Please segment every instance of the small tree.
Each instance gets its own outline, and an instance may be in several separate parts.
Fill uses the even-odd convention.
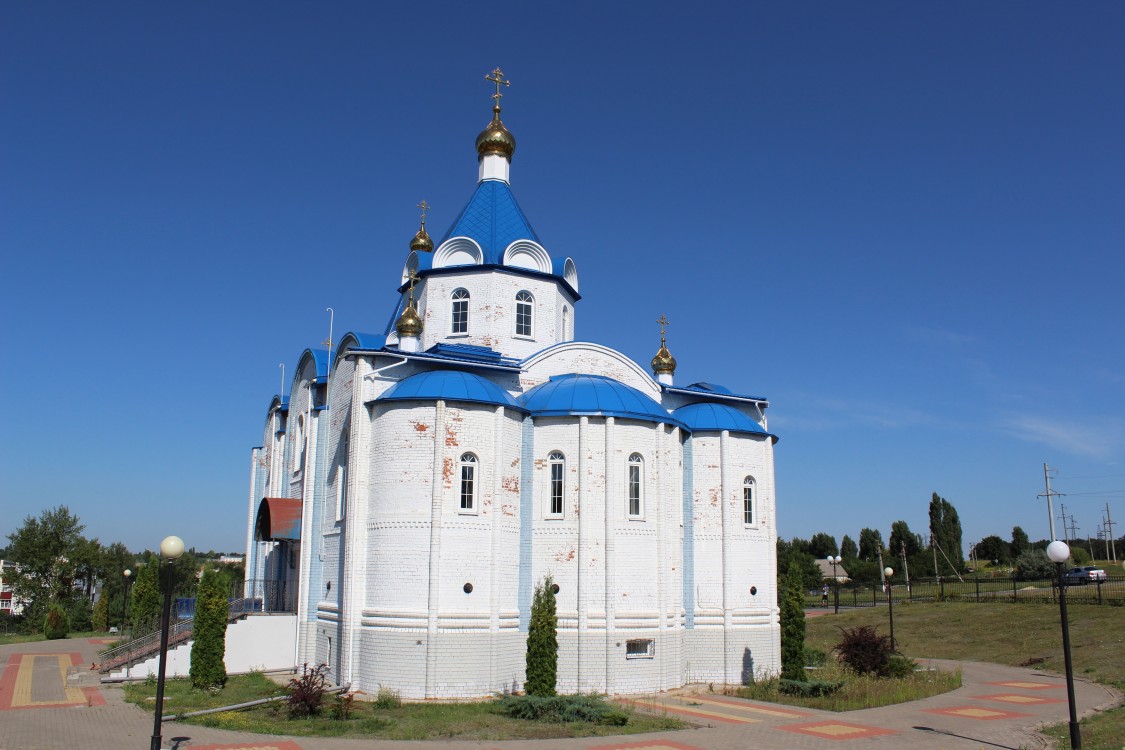
[[[134,631],[158,628],[162,609],[162,599],[160,579],[160,558],[152,557],[136,570],[136,580],[131,590],[129,618]]]
[[[806,628],[804,610],[804,585],[802,576],[797,568],[791,568],[787,577],[781,603],[780,611],[782,678],[799,681],[806,680],[804,653]]]
[[[108,597],[103,595],[99,597],[93,609],[92,618],[92,627],[95,632],[104,632],[108,630]]]
[[[50,605],[44,621],[43,633],[45,637],[50,640],[66,638],[69,632],[70,626],[70,622],[65,610],[59,603],[54,603]]]
[[[536,587],[531,609],[526,652],[526,671],[525,690],[528,695],[541,696],[555,696],[556,692],[558,652],[556,605],[553,579],[549,575]]]
[[[204,573],[198,589],[193,626],[193,646],[191,651],[189,672],[194,688],[207,690],[221,688],[226,681],[225,661],[225,640],[228,612],[228,589],[226,576],[209,566]]]

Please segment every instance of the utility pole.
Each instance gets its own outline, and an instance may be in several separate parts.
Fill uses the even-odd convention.
[[[908,593],[910,590],[910,580],[905,547],[904,542],[900,540],[900,549],[905,579]]]
[[[930,539],[930,544],[932,551],[936,579],[940,583],[941,579],[940,570],[938,566],[936,541],[933,534],[931,532]]]
[[[1059,520],[1061,521],[1064,532],[1064,540],[1069,546],[1070,539],[1068,535],[1067,518],[1064,503],[1060,503],[1060,513]]]
[[[1106,524],[1108,535],[1110,541],[1112,554],[1111,561],[1116,562],[1115,538],[1113,532],[1113,526],[1115,525],[1110,516],[1110,507],[1107,500],[1106,507]]]
[[[1045,485],[1046,489],[1045,495],[1039,495],[1039,497],[1046,497],[1050,527],[1050,537],[1052,542],[1057,539],[1054,523],[1052,496],[1060,494],[1056,492],[1052,492],[1050,485],[1050,473],[1051,469],[1046,462],[1043,465]]]
[[[1076,533],[1078,529],[1076,525],[1074,516],[1072,515],[1065,517],[1069,519],[1069,528],[1068,544],[1069,540],[1073,540],[1078,541],[1078,537]]]

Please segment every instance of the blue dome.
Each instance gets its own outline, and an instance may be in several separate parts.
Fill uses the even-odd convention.
[[[539,239],[518,204],[508,184],[494,180],[486,180],[479,183],[469,202],[444,236],[442,242],[454,236],[468,236],[479,244],[484,254],[484,264],[501,264],[504,250],[515,240],[526,239],[539,243]]]
[[[444,400],[499,405],[524,411],[508,393],[495,384],[475,374],[454,370],[435,370],[415,374],[397,383],[376,399],[376,401],[401,400],[416,400],[429,401]]]
[[[567,374],[552,377],[548,382],[539,385],[520,396],[520,403],[534,416],[567,416],[584,415],[621,417],[643,421],[683,425],[675,418],[658,403],[640,391],[608,377],[582,374]]]
[[[691,431],[727,431],[760,434],[767,434],[758,424],[741,412],[729,406],[713,403],[694,403],[674,410],[673,415],[680,419]]]

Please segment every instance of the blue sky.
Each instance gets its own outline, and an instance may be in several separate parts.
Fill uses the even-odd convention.
[[[772,400],[780,535],[851,534],[902,519],[924,532],[929,494],[937,490],[958,508],[968,542],[1022,525],[1034,539],[1048,536],[1041,464],[1059,467],[1055,485],[1083,535],[1095,532],[1107,501],[1125,523],[1122,313],[1125,147],[1125,7],[1118,3],[780,3],[554,4],[201,3],[184,5],[48,3],[0,5],[0,346],[0,383],[8,404],[0,435],[0,536],[49,505],[67,503],[102,541],[152,548],[169,532],[200,549],[238,550],[244,546],[249,463],[283,361],[290,374],[301,351],[327,337],[328,305],[336,310],[336,332],[383,330],[422,197],[432,205],[430,228],[441,234],[470,196],[477,176],[473,140],[491,114],[486,72],[499,65],[511,80],[503,118],[518,139],[511,184],[545,245],[577,261],[584,297],[576,311],[577,337],[612,345],[645,364],[658,346],[657,316],[666,313],[679,384],[707,380]]]

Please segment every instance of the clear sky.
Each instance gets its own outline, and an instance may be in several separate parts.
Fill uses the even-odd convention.
[[[477,177],[473,139],[491,115],[487,72],[499,65],[510,79],[503,119],[518,139],[512,187],[547,248],[576,259],[584,297],[576,311],[577,337],[609,344],[646,365],[660,342],[655,318],[666,313],[679,384],[705,380],[771,399],[781,536],[851,533],[903,519],[924,532],[929,495],[936,490],[959,510],[967,543],[1021,524],[1034,539],[1048,536],[1041,464],[1059,467],[1055,484],[1082,534],[1095,533],[1107,500],[1125,528],[1125,355],[1122,343],[1125,218],[1125,4],[978,1],[938,3],[296,3],[0,3],[0,388],[7,398],[0,430],[0,537],[44,508],[65,502],[102,541],[152,548],[169,532],[200,549],[239,550],[244,546],[251,446],[258,445],[269,400],[304,348],[326,339],[331,305],[337,333],[384,330],[422,197],[432,204],[430,227],[439,238],[471,195]]]

